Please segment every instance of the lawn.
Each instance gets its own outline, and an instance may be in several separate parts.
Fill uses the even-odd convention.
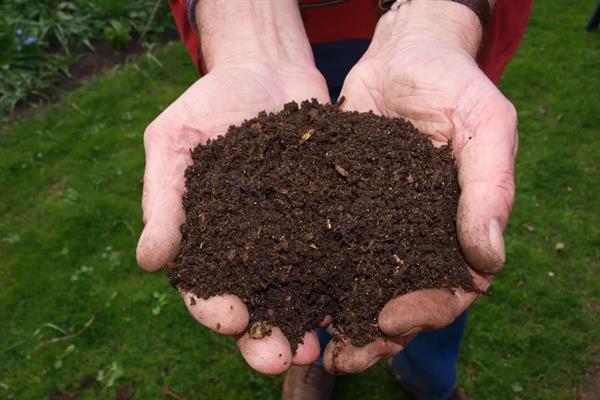
[[[145,274],[136,266],[134,254],[137,238],[142,226],[139,206],[144,159],[142,144],[143,128],[196,78],[195,72],[181,45],[172,44],[155,53],[162,65],[145,58],[95,79],[41,115],[23,120],[0,133],[0,399],[39,399],[59,393],[77,395],[84,399],[107,399],[131,389],[137,399],[156,399],[165,387],[188,399],[278,399],[280,378],[265,377],[251,371],[238,354],[232,341],[207,331],[193,321],[163,274]],[[500,87],[518,108],[520,119],[520,151],[517,168],[518,197],[507,233],[507,265],[492,287],[492,295],[479,301],[472,309],[459,365],[461,382],[474,399],[575,399],[600,348],[600,203],[597,199],[600,183],[600,34],[584,34],[583,29],[594,8],[592,1],[543,0],[535,3],[532,21],[520,51],[508,69]],[[381,364],[364,373],[339,379],[336,395],[339,399],[399,399],[395,383]],[[74,333],[73,338],[55,343],[50,339]]]

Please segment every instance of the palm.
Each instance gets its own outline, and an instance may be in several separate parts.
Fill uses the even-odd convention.
[[[263,65],[227,67],[210,73],[196,82],[151,123],[147,129],[144,138],[147,160],[144,187],[143,207],[145,220],[158,225],[160,230],[173,229],[178,232],[182,217],[173,218],[173,213],[164,211],[168,209],[178,209],[178,214],[182,212],[180,203],[181,195],[184,190],[184,171],[191,161],[190,150],[200,143],[224,133],[229,125],[239,123],[263,110],[274,111],[290,100],[301,100],[313,97],[327,99],[327,92],[316,74],[311,75],[292,70],[286,74],[278,73]],[[138,256],[141,265],[148,270],[158,270],[175,256],[178,249],[178,239],[170,246],[153,246],[153,251],[139,251]],[[167,236],[179,236],[169,231]],[[143,234],[139,245],[145,243]],[[287,82],[294,82],[290,86]]]
[[[250,65],[225,67],[210,73],[195,83],[153,123],[169,123],[172,130],[177,134],[184,130],[191,128],[198,133],[197,138],[208,138],[224,133],[229,125],[237,123],[254,116],[260,111],[274,111],[282,107],[284,103],[293,100],[298,101],[312,97],[327,98],[327,92],[318,75],[299,71],[290,71],[283,73],[264,65]],[[184,135],[180,140],[188,140]]]
[[[363,111],[371,110],[386,116],[408,118],[423,132],[429,135],[433,140],[446,143],[450,140],[462,140],[460,127],[470,127],[484,116],[479,114],[485,111],[482,106],[490,110],[506,100],[485,76],[466,52],[450,51],[443,47],[438,48],[428,44],[406,48],[389,60],[369,59],[362,60],[349,75],[346,81],[343,94],[347,97],[346,109]]]
[[[350,73],[345,83],[343,95],[347,97],[344,108],[349,110],[364,111],[372,110],[382,115],[409,119],[419,130],[429,136],[435,145],[445,144],[452,141],[455,156],[459,158],[461,149],[472,137],[481,120],[487,117],[486,113],[502,106],[505,100],[466,52],[448,52],[447,48],[422,45],[417,47],[407,48],[390,60],[382,61],[369,59],[363,60]],[[385,71],[382,75],[376,71]]]
[[[460,164],[463,158],[461,152],[476,135],[479,128],[487,123],[497,111],[505,109],[507,101],[477,66],[466,51],[449,51],[444,47],[437,47],[425,44],[406,48],[392,58],[383,62],[373,59],[362,60],[349,75],[345,83],[343,95],[347,96],[346,109],[362,111],[372,110],[385,116],[407,118],[422,132],[429,136],[436,146],[452,142],[454,154]],[[511,135],[501,138],[511,147],[515,141]],[[499,167],[497,171],[501,174],[503,168]],[[386,71],[378,74],[377,71]]]
[[[327,102],[328,94],[323,80],[318,72],[293,67],[274,69],[267,65],[254,63],[240,66],[228,66],[211,72],[195,83],[150,124],[145,133],[146,166],[142,204],[144,212],[145,227],[138,244],[137,258],[140,265],[147,270],[156,271],[173,259],[179,251],[181,237],[180,228],[185,219],[181,198],[185,188],[184,171],[191,162],[191,150],[199,144],[225,133],[230,124],[237,124],[261,111],[278,111],[285,102],[316,98],[323,102]],[[256,369],[265,373],[280,373],[292,364],[312,362],[318,355],[318,342],[314,334],[306,334],[305,343],[292,361],[290,346],[281,332],[274,328],[274,334],[259,341],[249,339],[244,333],[249,318],[246,307],[237,297],[229,295],[191,301],[189,293],[182,293],[191,314],[201,323],[222,334],[238,336],[238,345],[247,361]]]

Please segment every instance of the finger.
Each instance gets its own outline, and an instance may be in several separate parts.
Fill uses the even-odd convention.
[[[249,319],[249,315],[245,304],[236,296],[227,294],[225,295],[211,297],[208,299],[202,299],[190,293],[184,293],[182,296],[191,315],[200,323],[218,333],[225,335],[236,335],[240,334],[246,330]]]
[[[480,110],[471,110],[470,115],[478,115],[478,123],[457,127],[457,137],[454,145],[457,161],[461,191],[458,209],[457,223],[459,240],[464,254],[473,268],[486,273],[496,273],[500,271],[505,261],[505,251],[502,231],[507,223],[514,199],[515,188],[514,177],[514,160],[517,146],[516,119],[516,110],[494,87],[495,92],[491,95],[492,99],[482,99],[479,104],[488,104]]]
[[[137,246],[137,260],[140,266],[148,271],[157,271],[174,258],[179,251],[181,238],[180,226],[186,220],[181,200],[185,185],[184,171],[191,162],[190,150],[194,148],[200,141],[202,136],[198,131],[179,127],[176,134],[172,131],[176,128],[161,126],[160,117],[147,128],[144,137],[146,163],[142,203],[145,225]]]
[[[314,363],[318,358],[320,354],[320,346],[318,338],[315,332],[310,331],[305,334],[302,339],[302,343],[299,344],[295,354],[292,359],[292,363],[295,365],[308,365]]]
[[[433,329],[449,325],[460,313],[460,309],[469,301],[464,296],[474,300],[476,294],[466,293],[460,288],[453,294],[443,289],[426,289],[413,292],[396,298],[387,303],[380,313],[378,321],[380,328],[384,334],[391,336],[413,334],[425,329]]]
[[[361,347],[354,346],[347,340],[332,340],[326,347],[323,358],[323,363],[325,368],[329,373],[334,374],[357,373],[365,370],[374,364],[382,358],[391,356],[403,350],[410,338],[407,337],[403,338],[378,338],[373,342]]]
[[[413,292],[394,298],[385,305],[379,315],[378,322],[380,330],[387,336],[404,336],[418,333],[423,330],[439,329],[450,324],[468,308],[482,293],[476,292],[468,292],[460,288],[453,292],[443,289],[426,289]],[[473,272],[472,276],[476,287],[483,292],[489,287],[490,278]]]
[[[242,355],[251,368],[261,373],[269,375],[277,375],[283,373],[291,366],[292,360],[292,353],[288,341],[279,328],[273,327],[271,334],[259,339],[254,339],[250,338],[248,332],[238,338],[237,345]]]

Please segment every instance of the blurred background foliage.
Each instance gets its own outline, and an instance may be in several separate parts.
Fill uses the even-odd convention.
[[[94,54],[100,46],[110,52],[121,52],[137,48],[147,48],[174,32],[175,26],[166,1],[154,0],[98,0],[94,1],[86,0],[56,1],[50,0],[10,0],[0,2],[0,124],[12,119],[15,108],[21,106],[36,106],[48,102],[57,89],[56,84],[62,79],[71,77],[70,67],[82,58]],[[139,36],[147,29],[141,41]]]

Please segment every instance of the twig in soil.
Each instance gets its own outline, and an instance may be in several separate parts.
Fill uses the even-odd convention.
[[[174,392],[168,387],[163,387],[161,391],[166,396],[172,398],[176,400],[186,400],[186,398],[181,396]]]
[[[299,141],[299,144],[302,144],[308,140],[312,136],[315,131],[316,130],[312,128],[302,135]]]
[[[335,164],[334,166],[337,173],[338,173],[345,178],[349,176],[348,172],[344,168],[339,165]]]
[[[36,350],[44,346],[53,344],[71,339],[81,335],[84,332],[92,325],[96,317],[96,314],[93,314],[89,320],[75,333],[59,337],[52,338],[42,342],[36,347]]]
[[[341,96],[341,98],[340,96],[334,105],[333,106],[335,110],[339,109],[344,102],[345,100],[345,96]]]

